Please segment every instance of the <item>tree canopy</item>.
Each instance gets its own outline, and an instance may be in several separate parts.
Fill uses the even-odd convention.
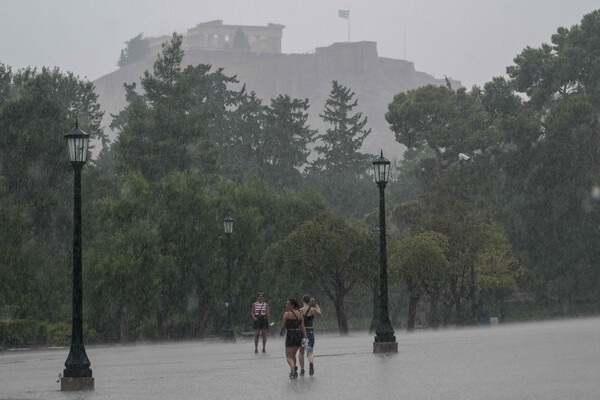
[[[125,42],[126,48],[121,50],[120,56],[118,62],[118,67],[124,67],[128,65],[145,59],[150,53],[150,44],[148,39],[143,38],[143,33],[141,33],[136,36],[128,41]]]
[[[358,283],[370,281],[375,273],[377,265],[377,246],[374,235],[367,231],[356,228],[346,222],[341,218],[335,216],[328,212],[323,211],[311,220],[304,223],[282,240],[273,245],[268,251],[268,257],[272,268],[276,268],[281,279],[293,279],[297,277],[312,283],[321,288],[333,303],[336,313],[340,334],[348,334],[348,325],[346,312],[344,306],[344,299]]]

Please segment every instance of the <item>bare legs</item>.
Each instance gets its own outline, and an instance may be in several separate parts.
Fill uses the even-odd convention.
[[[255,330],[254,332],[254,336],[255,350],[257,353],[258,349],[259,338],[261,331],[262,333],[262,338],[263,352],[265,352],[266,345],[267,339],[267,331],[265,330]]]
[[[294,378],[297,376],[296,369],[296,354],[298,350],[298,347],[286,347],[285,351],[286,353],[286,358],[287,362],[291,369],[290,378]]]
[[[302,346],[299,350],[299,362],[301,371],[305,370],[304,363],[304,357],[305,353],[307,358],[311,366],[312,366],[314,362],[314,351],[306,352]],[[310,369],[313,370],[315,369]]]

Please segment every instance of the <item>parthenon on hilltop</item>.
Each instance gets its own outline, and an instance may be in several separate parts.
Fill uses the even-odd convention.
[[[247,37],[250,47],[249,52],[260,54],[262,53],[277,54],[281,54],[281,46],[282,32],[285,27],[284,25],[270,23],[266,26],[224,25],[222,20],[216,20],[204,23],[200,23],[194,27],[189,29],[183,38],[183,45],[188,48],[209,49],[216,49],[221,50],[233,48],[233,41],[237,31],[240,30]],[[160,37],[149,38],[151,48],[158,48],[169,38],[165,36]]]
[[[330,127],[319,115],[325,106],[334,80],[355,92],[361,112],[367,117],[372,132],[363,144],[363,151],[378,154],[381,148],[388,149],[386,154],[401,154],[402,148],[393,135],[385,118],[388,106],[396,94],[429,84],[446,85],[447,81],[416,70],[412,61],[380,57],[377,50],[377,43],[372,41],[339,42],[301,54],[282,54],[282,43],[283,25],[270,23],[265,26],[233,25],[224,25],[221,19],[209,22],[200,23],[183,34],[183,48],[185,55],[181,67],[203,64],[222,69],[227,76],[234,76],[240,85],[245,85],[248,92],[252,91],[265,105],[278,96],[284,94],[296,99],[308,99],[310,103],[308,125],[323,132]],[[151,51],[145,59],[124,66],[94,81],[102,109],[105,113],[104,126],[110,126],[112,115],[120,112],[127,104],[124,83],[139,82],[145,71],[151,70],[158,54],[162,52],[162,44],[171,42],[171,35],[148,37]],[[452,87],[461,87],[460,82],[450,79]]]

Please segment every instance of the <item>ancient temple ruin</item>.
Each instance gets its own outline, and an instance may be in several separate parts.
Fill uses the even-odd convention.
[[[235,49],[234,42],[235,35],[243,35],[246,39],[249,46],[247,50],[253,53],[260,54],[264,53],[271,54],[281,54],[281,48],[282,32],[285,26],[283,25],[270,23],[266,26],[230,25],[224,25],[221,19],[204,23],[200,23],[194,27],[189,29],[183,38],[184,47],[190,49],[209,49],[222,50]],[[159,48],[168,38],[164,36],[155,38],[149,38],[151,48]]]
[[[394,59],[378,56],[377,43],[370,41],[332,43],[328,46],[320,47],[309,53],[295,54],[283,54],[281,50],[283,25],[271,24],[264,26],[224,25],[221,20],[201,23],[190,29],[183,36],[183,48],[185,55],[182,66],[204,64],[212,65],[213,70],[221,67],[226,75],[235,77],[249,92],[253,90],[265,105],[282,93],[298,99],[309,99],[310,103],[308,125],[322,131],[328,128],[319,115],[324,108],[334,80],[354,91],[363,115],[368,117],[368,126],[373,130],[363,145],[363,151],[377,155],[382,147],[388,149],[386,154],[400,154],[403,148],[395,139],[384,117],[389,104],[396,94],[430,84],[437,85],[446,85],[446,79],[438,79],[427,73],[416,71],[412,62],[406,60]],[[146,59],[121,68],[94,81],[102,109],[105,113],[104,126],[110,126],[112,114],[116,114],[126,106],[126,94],[123,84],[138,81],[145,71],[151,71],[162,44],[171,40],[171,36],[149,38],[151,51]],[[247,40],[245,49],[234,48],[233,44],[238,28]],[[461,87],[460,82],[450,79],[453,88]]]

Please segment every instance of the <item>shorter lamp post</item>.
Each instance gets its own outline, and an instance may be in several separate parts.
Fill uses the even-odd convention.
[[[72,331],[70,352],[66,361],[61,382],[61,390],[89,390],[94,388],[94,380],[90,367],[91,363],[88,358],[83,344],[82,289],[82,251],[81,206],[81,172],[87,158],[89,135],[80,129],[76,120],[75,128],[65,135],[68,147],[69,158],[74,172],[74,225],[73,248],[73,288],[72,311]]]
[[[376,329],[376,335],[373,347],[373,353],[379,353],[398,352],[398,347],[393,328],[390,321],[388,309],[388,286],[387,265],[386,242],[385,207],[385,197],[384,190],[389,178],[389,173],[390,161],[383,157],[382,150],[381,155],[373,161],[374,175],[375,181],[379,188],[380,240],[380,270],[379,281],[380,319]]]
[[[226,237],[227,255],[227,300],[225,304],[227,308],[226,323],[225,329],[223,331],[223,340],[235,342],[235,335],[231,323],[231,310],[232,306],[231,283],[231,236],[233,232],[233,227],[234,219],[230,217],[226,217],[223,221],[224,225],[224,229]]]

